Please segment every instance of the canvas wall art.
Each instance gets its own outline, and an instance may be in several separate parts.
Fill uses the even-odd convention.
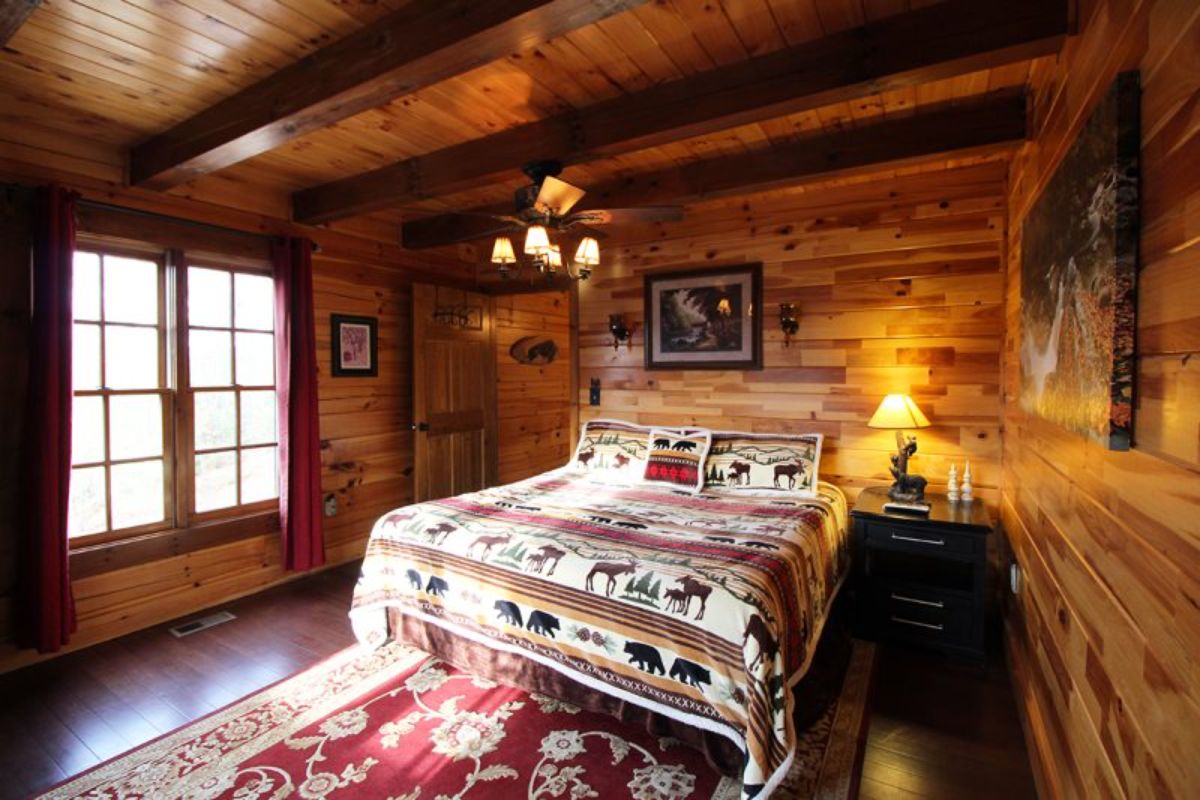
[[[1138,222],[1139,88],[1138,73],[1121,73],[1098,105],[1024,221],[1021,238],[1021,405],[1025,410],[1115,450],[1129,449],[1132,440]]]
[[[646,364],[647,369],[761,369],[761,319],[756,312],[761,303],[761,264],[748,265],[649,275],[645,276]]]

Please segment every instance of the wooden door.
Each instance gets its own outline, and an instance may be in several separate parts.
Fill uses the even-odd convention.
[[[415,462],[415,500],[419,502],[481,489],[496,482],[496,399],[493,350],[493,318],[488,296],[424,284],[413,284],[413,362]],[[434,316],[438,310],[466,313],[466,325],[450,315],[440,319]]]

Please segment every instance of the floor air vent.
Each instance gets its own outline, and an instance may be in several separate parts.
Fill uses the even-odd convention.
[[[169,628],[170,633],[176,637],[181,638],[229,621],[236,619],[235,615],[226,611],[221,611],[189,621]]]

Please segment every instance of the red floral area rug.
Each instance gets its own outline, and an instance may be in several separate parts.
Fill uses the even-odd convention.
[[[379,798],[383,800],[440,800],[630,798],[637,800],[731,800],[740,796],[740,784],[713,771],[698,751],[553,699],[504,686],[464,673],[418,650],[394,644],[369,653],[353,649],[65,782],[41,798],[116,798],[270,800],[285,798]],[[860,757],[873,648],[857,642],[840,696],[805,733],[794,765],[777,797],[846,800],[854,790]]]

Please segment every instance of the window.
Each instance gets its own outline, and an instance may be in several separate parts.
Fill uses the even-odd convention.
[[[90,543],[269,511],[278,492],[273,279],[263,270],[188,261],[182,252],[156,255],[104,247],[77,250],[74,262],[74,298],[72,464],[69,531],[74,543]]]
[[[270,277],[220,269],[191,266],[188,270],[188,359],[194,427],[193,450],[194,484],[193,509],[197,514],[268,500],[278,495],[275,375],[274,312],[274,286]]]

